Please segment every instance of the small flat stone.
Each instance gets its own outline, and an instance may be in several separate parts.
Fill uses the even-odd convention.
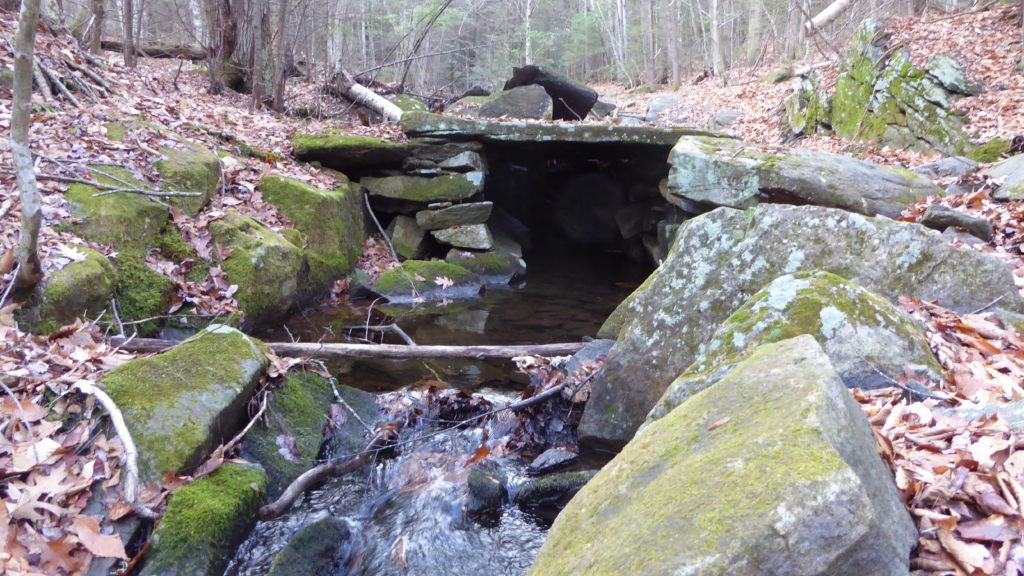
[[[991,240],[993,233],[993,226],[988,220],[964,214],[942,205],[934,205],[929,207],[921,218],[920,223],[926,227],[941,231],[951,227],[957,227],[965,229],[977,238],[987,241]]]
[[[430,232],[439,243],[461,248],[479,250],[490,250],[493,246],[493,239],[486,225],[482,224],[475,224],[471,225],[456,226],[439,230],[434,230]]]
[[[480,224],[486,223],[492,211],[493,202],[481,202],[460,204],[436,210],[424,210],[416,213],[416,222],[423,230],[437,230],[454,226]]]
[[[578,454],[562,447],[555,447],[547,450],[540,454],[530,465],[528,469],[529,473],[536,475],[546,473],[565,466],[572,462],[578,458]]]

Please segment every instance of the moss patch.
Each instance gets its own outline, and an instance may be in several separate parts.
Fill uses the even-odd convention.
[[[114,294],[115,280],[114,268],[106,257],[98,252],[84,247],[75,248],[85,254],[85,260],[71,263],[47,277],[43,290],[39,312],[40,320],[32,329],[35,333],[46,334],[54,332],[64,325],[72,322],[79,317],[91,317],[109,307],[109,303]]]
[[[65,196],[70,204],[72,216],[82,220],[71,225],[72,231],[88,241],[111,245],[118,250],[144,250],[152,246],[163,230],[169,218],[166,208],[138,194],[121,192],[97,197],[92,196],[105,191],[92,186],[74,183],[69,186]],[[91,166],[111,176],[96,175],[97,181],[102,184],[118,187],[133,187],[141,189],[151,189],[150,185],[135,180],[126,169],[110,166]]]
[[[244,414],[244,408],[268,362],[262,345],[233,329],[218,326],[160,355],[134,360],[112,370],[103,380],[105,388],[123,412],[140,454],[140,477],[146,481],[157,481],[167,472],[184,470],[196,464],[206,453],[235,432]]]
[[[510,253],[496,250],[484,252],[470,252],[454,249],[449,251],[445,258],[446,262],[462,267],[471,272],[487,279],[494,278],[506,279],[525,270],[525,265],[522,259]]]
[[[454,297],[461,293],[460,289],[469,288],[475,292],[479,290],[481,283],[479,277],[462,267],[445,262],[434,261],[408,260],[399,268],[389,270],[379,277],[370,289],[394,301],[404,297],[411,298],[415,292],[422,298],[448,291]],[[441,283],[446,279],[454,283],[452,288],[441,290]]]
[[[200,193],[199,197],[177,197],[164,199],[167,203],[180,209],[194,217],[217,191],[221,175],[219,159],[212,151],[193,143],[181,140],[182,148],[161,147],[160,151],[167,159],[155,163],[160,176],[170,185],[164,187],[179,191]]]
[[[996,162],[1002,159],[1002,155],[1008,153],[1010,147],[1008,142],[1002,138],[994,138],[987,143],[974,147],[968,151],[966,155],[973,160],[980,163],[989,163]]]
[[[291,538],[285,548],[275,557],[267,576],[305,576],[317,574],[344,574],[349,572],[345,566],[346,556],[345,551],[351,549],[350,542],[352,535],[345,521],[335,517],[326,517],[303,528]]]
[[[170,307],[175,285],[171,279],[153,270],[146,265],[142,254],[134,251],[126,251],[118,254],[114,262],[116,273],[116,295],[118,306],[118,315],[122,321],[135,321],[166,314]],[[135,326],[140,336],[147,337],[156,335],[159,330],[159,321],[150,321]]]
[[[170,497],[166,511],[153,535],[142,575],[185,574],[212,576],[221,574],[230,560],[234,550],[251,528],[266,485],[266,476],[261,471],[227,463],[213,473],[175,491]]]

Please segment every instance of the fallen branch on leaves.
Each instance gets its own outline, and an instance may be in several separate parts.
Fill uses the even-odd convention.
[[[197,197],[202,195],[198,192],[170,191],[166,192],[127,187],[116,187],[85,179],[51,174],[37,173],[36,177],[42,179],[71,183],[78,183],[87,185],[103,191],[91,195],[94,197],[104,196],[116,193],[129,193],[157,197]],[[14,174],[14,171],[8,170],[0,170],[1,174]]]
[[[365,344],[311,343],[266,343],[277,355],[304,357],[361,358],[412,359],[433,358],[508,359],[523,355],[552,356],[571,355],[583,348],[585,342],[530,345],[521,345],[465,346]],[[121,337],[113,337],[110,343],[127,351],[147,353],[165,351],[180,343],[168,340],[136,338],[131,340]]]

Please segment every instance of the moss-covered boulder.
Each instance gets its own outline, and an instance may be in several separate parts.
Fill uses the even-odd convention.
[[[462,98],[451,104],[446,108],[445,113],[449,115],[474,117],[478,116],[479,110],[482,106],[498,97],[502,93],[498,92],[487,96],[469,96]]]
[[[553,104],[552,99],[544,88],[538,85],[528,85],[512,88],[498,93],[496,97],[481,105],[477,112],[477,116],[483,118],[497,118],[520,119],[552,120]]]
[[[399,168],[409,155],[409,149],[407,145],[384,141],[375,137],[337,134],[303,134],[299,133],[292,138],[293,154],[297,159],[307,162],[319,162],[324,166],[348,173],[362,173],[368,170],[378,170],[388,168]]]
[[[171,197],[165,199],[166,203],[176,207],[192,217],[196,216],[218,190],[222,174],[219,157],[213,151],[197,144],[175,136],[172,145],[164,146],[159,149],[164,158],[154,164],[161,178],[165,181],[164,188],[177,191],[199,193],[197,197]]]
[[[745,208],[764,202],[807,204],[837,208],[868,215],[882,215],[897,219],[903,210],[922,197],[933,195],[940,196],[944,193],[928,178],[906,170],[878,165],[863,160],[821,152],[781,147],[752,146],[734,139],[688,136],[680,139],[669,155],[670,170],[667,185],[662,192],[668,201],[684,209],[694,204]]]
[[[405,202],[424,204],[437,202],[466,200],[481,190],[484,178],[481,172],[471,172],[460,174],[447,174],[434,177],[408,176],[366,177],[359,181],[370,195]]]
[[[869,389],[891,386],[905,377],[908,370],[918,376],[940,382],[944,377],[942,368],[936,360],[922,331],[909,316],[886,299],[829,272],[814,271],[781,276],[753,296],[719,326],[710,340],[700,348],[703,352],[691,366],[671,384],[647,417],[647,423],[662,417],[695,394],[713,385],[761,345],[805,334],[813,336],[827,355],[833,367],[846,386]]]
[[[642,431],[578,493],[557,518],[528,576],[612,575],[625,574],[755,575],[772,574],[832,575],[845,574],[897,576],[908,574],[909,555],[918,534],[893,482],[891,472],[875,450],[873,433],[864,415],[813,338],[807,335],[760,348],[720,381]]]
[[[71,226],[72,231],[86,240],[113,246],[117,250],[132,249],[140,251],[152,246],[156,239],[163,231],[169,219],[167,208],[140,194],[120,192],[94,196],[109,191],[85,184],[72,183],[65,196],[69,203],[71,214],[76,220]],[[128,171],[120,167],[98,165],[90,167],[97,172],[96,179],[100,184],[120,188],[151,189],[151,185],[135,180]]]
[[[325,517],[304,527],[291,536],[286,546],[276,555],[267,576],[309,576],[350,573],[351,564],[356,556],[353,535],[346,521],[338,518]]]
[[[145,576],[218,576],[223,573],[236,548],[246,536],[254,523],[266,484],[266,475],[260,470],[234,464],[224,464],[211,474],[173,492],[168,502],[167,510],[153,534],[144,558],[144,564],[141,574]]]
[[[244,325],[250,327],[264,325],[282,318],[293,304],[297,296],[299,275],[302,262],[302,251],[282,236],[249,217],[235,211],[229,211],[224,217],[211,223],[209,227],[212,238],[226,248],[228,256],[219,263],[230,282],[238,286],[235,296],[246,317]]]
[[[792,134],[796,135],[813,133],[819,131],[827,131],[826,127],[831,125],[830,112],[830,102],[827,95],[821,92],[818,87],[819,80],[816,74],[812,74],[808,77],[801,78],[794,90],[783,102],[784,112],[784,118]]]
[[[93,318],[100,312],[108,309],[116,287],[116,274],[114,268],[106,257],[100,253],[85,247],[75,247],[85,258],[81,260],[69,262],[64,267],[49,274],[39,288],[40,300],[38,311],[38,320],[30,320],[33,331],[41,333],[54,332],[63,325],[72,323],[77,317]]]
[[[599,334],[618,338],[594,384],[580,427],[580,436],[626,443],[671,382],[695,360],[716,329],[747,300],[780,275],[820,269],[836,274],[894,301],[900,296],[939,301],[941,305],[960,311],[977,310],[997,300],[1004,309],[1024,311],[1024,301],[1016,291],[1008,265],[993,256],[951,245],[937,233],[918,225],[820,207],[763,204],[746,211],[721,208],[686,222],[680,229],[669,256],[654,274],[616,309]],[[610,326],[621,326],[617,334]]]
[[[526,263],[520,256],[498,249],[481,252],[452,249],[446,254],[445,261],[451,264],[457,265],[475,274],[488,283],[506,283],[515,275],[526,271]]]
[[[136,321],[165,315],[171,306],[176,287],[174,281],[149,267],[146,263],[144,253],[129,249],[118,253],[112,262],[115,268],[116,282],[115,290],[118,316],[123,321]],[[159,321],[148,321],[134,326],[139,335],[146,337],[155,336],[159,329]]]
[[[991,178],[1001,180],[1002,184],[992,194],[993,198],[1006,201],[1024,199],[1024,155],[1016,155],[993,166],[985,171],[985,175]]]
[[[472,297],[477,297],[483,284],[479,277],[460,266],[446,262],[415,260],[408,260],[403,263],[401,267],[389,270],[380,276],[370,287],[373,292],[387,298],[390,303],[395,304]]]
[[[266,200],[275,205],[293,224],[305,240],[303,254],[305,265],[299,281],[300,289],[304,294],[315,295],[329,288],[334,281],[351,272],[355,265],[366,237],[365,211],[361,195],[352,189],[347,180],[334,190],[326,191],[310,186],[296,180],[277,175],[269,175],[260,180],[260,190]]]
[[[423,100],[414,96],[407,94],[397,94],[390,97],[389,100],[405,112],[422,111],[429,111],[429,108]]]
[[[140,478],[146,481],[157,481],[169,472],[187,471],[220,443],[231,438],[245,417],[245,408],[268,361],[262,345],[237,330],[223,326],[213,326],[192,339],[156,356],[134,360],[114,369],[103,379],[102,384],[124,414],[125,420],[139,451]]]

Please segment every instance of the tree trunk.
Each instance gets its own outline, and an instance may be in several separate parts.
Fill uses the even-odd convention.
[[[721,41],[720,27],[719,0],[711,0],[710,5],[710,30],[712,66],[713,73],[716,77],[720,77],[724,72],[724,65]]]
[[[101,51],[101,46],[103,30],[105,22],[105,17],[104,0],[90,0],[89,4],[91,15],[91,21],[86,40],[86,44],[90,52],[97,54]]]
[[[854,3],[852,0],[835,0],[808,22],[804,23],[804,32],[808,38],[812,36],[819,30],[832,22]]]
[[[122,7],[122,28],[124,45],[123,47],[124,65],[129,68],[133,68],[136,66],[137,58],[135,50],[134,27],[134,0],[123,0]]]
[[[209,94],[221,94],[225,87],[224,69],[235,49],[237,42],[237,14],[231,0],[204,0],[209,36],[208,58]]]
[[[346,70],[342,69],[336,74],[330,89],[334,94],[344,96],[361,105],[381,114],[388,122],[398,122],[404,113],[398,106],[356,82]]]
[[[765,11],[764,0],[751,0],[749,6],[749,12],[747,26],[747,34],[745,44],[745,58],[747,66],[755,66],[759,59],[762,49],[762,39],[765,15]]]
[[[273,71],[273,82],[271,108],[277,112],[283,112],[285,107],[285,92],[289,70],[289,53],[286,47],[286,27],[288,7],[288,0],[280,0],[272,43],[273,47],[272,51],[273,57],[272,67]]]
[[[135,52],[137,56],[143,56],[153,58],[176,58],[196,61],[208,58],[208,51],[201,46],[189,45],[173,45],[158,43],[151,44],[135,45]],[[102,49],[118,52],[123,52],[125,49],[124,43],[116,40],[104,40],[101,44]]]
[[[18,270],[13,286],[20,292],[27,291],[36,286],[43,278],[38,252],[38,237],[42,219],[42,200],[38,188],[29,145],[29,133],[34,54],[34,44],[40,9],[40,0],[23,0],[20,10],[18,27],[15,42],[10,144],[13,164],[16,174],[22,208],[19,242],[16,251]]]

